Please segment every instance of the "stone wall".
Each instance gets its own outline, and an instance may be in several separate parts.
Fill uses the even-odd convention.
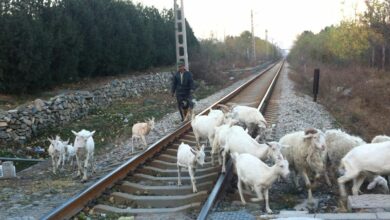
[[[89,110],[99,107],[105,107],[114,101],[120,100],[126,98],[136,97],[147,92],[157,92],[169,90],[171,83],[171,74],[167,72],[165,73],[160,73],[138,76],[123,80],[114,80],[98,88],[91,91],[76,91],[58,95],[47,101],[39,99],[29,103],[22,105],[15,109],[6,111],[0,111],[0,145],[14,143],[18,143],[22,144],[32,137],[39,133],[41,130],[51,126],[57,126],[82,117],[88,114]]]

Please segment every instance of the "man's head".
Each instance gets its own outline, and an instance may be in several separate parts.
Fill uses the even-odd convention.
[[[185,70],[185,63],[181,61],[179,61],[178,66],[178,68],[180,72],[184,72]]]

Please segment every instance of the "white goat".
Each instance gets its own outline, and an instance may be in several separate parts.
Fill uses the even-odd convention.
[[[390,137],[385,135],[377,135],[379,136],[375,136],[372,140],[371,143],[379,143],[383,142],[390,141]]]
[[[236,152],[231,155],[235,163],[238,179],[237,185],[242,203],[246,204],[245,200],[242,193],[242,186],[241,181],[252,188],[257,193],[257,198],[252,198],[251,201],[255,202],[263,200],[263,193],[264,193],[266,208],[267,213],[273,213],[269,206],[269,200],[268,191],[271,187],[272,183],[280,176],[286,179],[289,173],[289,168],[288,161],[283,159],[281,156],[271,168],[266,164],[256,157],[250,154],[245,153],[239,154]]]
[[[142,139],[142,141],[145,146],[146,149],[147,145],[145,137],[145,136],[149,134],[150,131],[154,129],[155,124],[154,117],[151,118],[153,119],[149,119],[145,122],[139,122],[133,125],[132,130],[132,152],[134,152],[134,140],[138,139]]]
[[[56,139],[53,139],[55,140],[48,138],[49,142],[50,140],[50,145],[48,149],[48,152],[52,159],[53,173],[56,174],[56,170],[64,160],[65,152],[64,145],[61,141],[59,136],[56,136]]]
[[[200,145],[200,139],[204,138],[208,138],[208,139],[210,146],[213,142],[214,134],[215,130],[214,128],[222,124],[224,120],[224,113],[220,110],[215,110],[211,109],[208,115],[199,115],[195,117],[193,116],[191,123],[191,124],[197,144],[197,147],[201,146]]]
[[[65,160],[68,162],[70,162],[70,166],[73,166],[73,163],[76,157],[76,151],[74,147],[72,146],[74,145],[69,144],[68,145],[69,141],[65,141],[67,142],[63,142],[65,149],[65,156],[66,154]]]
[[[94,131],[91,132],[83,129],[82,131],[76,132],[72,130],[72,132],[76,137],[75,136],[74,146],[76,153],[76,159],[78,167],[77,177],[78,176],[80,176],[82,172],[83,174],[82,182],[87,180],[87,175],[89,163],[90,163],[93,172],[95,171],[94,150],[95,145],[94,142],[92,135],[96,132]],[[82,164],[84,161],[84,169],[82,169]]]
[[[326,145],[327,149],[326,150],[327,158],[326,163],[331,173],[336,174],[340,165],[341,159],[352,149],[356,147],[367,143],[359,137],[354,136],[347,134],[347,133],[337,129],[332,129],[325,132]],[[371,190],[378,185],[384,188],[388,193],[387,181],[382,177],[377,175],[365,174],[369,182],[367,189]],[[382,139],[376,139],[377,142]]]
[[[226,134],[225,139],[225,144],[223,147],[222,157],[223,155],[222,164],[222,171],[224,174],[226,170],[225,166],[226,162],[226,157],[228,152],[232,153],[236,152],[240,154],[243,153],[248,153],[262,160],[272,157],[274,161],[275,159],[281,156],[280,145],[276,142],[271,142],[271,144],[260,144],[247,133],[242,127],[238,126],[232,126]]]
[[[222,164],[221,151],[221,146],[224,146],[227,134],[228,133],[231,126],[236,123],[236,120],[230,119],[232,118],[227,118],[225,121],[226,124],[220,125],[222,126],[215,127],[213,143],[212,142],[211,159],[212,165],[214,165],[214,155],[217,154],[218,154],[218,158],[219,164]]]
[[[247,106],[243,106],[237,105],[239,106],[233,106],[229,114],[231,118],[232,118],[239,121],[240,123],[244,124],[244,129],[247,128],[250,135],[254,137],[257,136],[262,135],[267,127],[267,123],[261,112],[256,108]],[[222,107],[223,107],[225,111],[230,110],[230,108],[224,105],[218,105]],[[258,131],[257,134],[254,132]]]
[[[201,146],[200,150],[196,150],[192,149],[189,145],[183,143],[182,142],[178,148],[177,156],[178,178],[178,186],[182,185],[181,182],[181,167],[186,167],[188,170],[191,180],[194,194],[195,193],[197,192],[195,176],[195,171],[197,163],[199,163],[202,167],[205,161],[204,145]]]
[[[298,174],[304,178],[305,184],[308,191],[308,196],[309,204],[313,202],[311,187],[311,182],[308,175],[312,171],[316,174],[316,178],[320,177],[320,174],[325,173],[325,169],[323,159],[323,153],[325,150],[326,146],[324,133],[322,131],[315,129],[307,129],[309,130],[291,133],[284,136],[280,139],[279,143],[283,145],[281,150],[284,157],[288,160],[291,170],[295,172],[295,183],[298,187]]]
[[[388,158],[390,157],[390,142],[383,142],[381,143],[377,143],[365,144],[354,148],[350,151],[342,158],[341,163],[341,168],[345,169],[344,175],[338,178],[338,182],[340,190],[341,197],[346,197],[347,195],[345,188],[345,183],[353,179],[353,184],[352,191],[353,195],[358,195],[359,190],[361,185],[367,176],[363,173],[370,173],[379,175],[390,174],[390,166],[388,162]]]

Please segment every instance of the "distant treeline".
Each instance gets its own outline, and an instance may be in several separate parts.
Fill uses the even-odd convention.
[[[388,69],[390,65],[390,0],[371,0],[365,2],[367,9],[362,13],[357,15],[351,19],[345,19],[337,25],[327,27],[317,34],[307,31],[303,32],[296,40],[290,52],[289,57],[290,62],[297,65],[303,65],[314,61],[320,63],[342,65],[342,66],[359,64],[360,65],[373,67],[381,69]]]
[[[0,0],[0,92],[9,93],[26,93],[48,88],[61,83],[75,81],[79,78],[123,74],[130,70],[140,70],[155,66],[171,65],[175,63],[174,16],[172,10],[166,10],[159,12],[156,8],[143,6],[139,4],[135,5],[131,1],[103,0]],[[187,22],[187,34],[189,50],[197,48],[199,44]]]

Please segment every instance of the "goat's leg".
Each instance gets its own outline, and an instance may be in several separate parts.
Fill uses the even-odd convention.
[[[90,161],[92,173],[96,173],[96,169],[95,171],[96,167],[96,163],[94,155],[94,152],[91,152],[91,163]]]
[[[62,157],[62,161],[61,170],[64,170],[64,168],[66,160],[66,156],[67,155],[63,154],[60,156]]]
[[[298,188],[300,187],[299,184],[299,176],[297,172],[293,171],[292,172],[294,173],[293,177],[294,183],[297,189]]]
[[[257,198],[251,198],[251,201],[254,202],[258,202],[264,200],[262,193],[262,189],[261,186],[254,186],[254,191],[256,192]]]
[[[87,179],[88,166],[90,158],[90,154],[88,152],[85,160],[84,163],[84,174],[82,180],[82,181],[86,181]]]
[[[238,189],[241,200],[244,205],[246,204],[246,202],[243,196],[242,189],[242,184],[240,178],[238,177],[237,187]]]
[[[358,195],[359,190],[364,181],[366,177],[363,175],[359,175],[358,177],[353,180],[352,194],[354,195]]]
[[[198,150],[199,149],[200,149],[199,135],[194,131],[194,133],[193,131],[196,141]]]
[[[214,146],[212,146],[211,153],[210,152],[211,158],[211,163],[213,167],[214,165],[214,160],[215,150]]]
[[[324,172],[324,177],[327,185],[330,186],[332,186],[332,183],[331,182],[327,171]]]
[[[227,153],[225,149],[224,149],[222,153],[222,158],[223,156],[222,163],[222,173],[225,173],[226,171],[226,166],[225,168],[226,162],[226,155]]]
[[[53,155],[52,158],[52,169],[54,174],[56,174],[56,161]]]
[[[309,178],[306,172],[301,172],[302,175],[304,179],[306,188],[307,188],[308,192],[308,201],[309,203],[313,203],[313,198],[312,194],[311,183]]]
[[[134,151],[134,142],[135,136],[132,136],[131,141],[132,139],[132,146],[131,153],[135,152]]]
[[[219,165],[222,165],[222,155],[223,149],[218,149],[218,159]]]
[[[56,169],[60,169],[59,168],[62,162],[62,155],[59,155],[58,158],[56,166]]]
[[[344,175],[338,178],[338,182],[340,191],[340,196],[342,197],[346,197],[347,195],[345,187],[345,183],[357,177],[358,175],[358,173],[348,173],[348,170]]]
[[[77,155],[76,153],[77,170],[77,177],[80,176],[81,176],[82,165],[81,164],[82,162]]]
[[[181,166],[178,165],[177,167],[178,169],[178,186],[181,186],[182,185],[181,180]]]
[[[143,148],[146,149],[147,147],[147,143],[144,135],[142,135],[141,138],[145,147]]]
[[[193,193],[196,193],[197,191],[196,184],[196,180],[194,174],[193,168],[189,166],[188,168],[189,174],[190,175],[193,188]]]
[[[272,213],[272,211],[269,206],[269,191],[268,189],[264,189],[265,202],[266,208],[267,213],[270,214]]]

